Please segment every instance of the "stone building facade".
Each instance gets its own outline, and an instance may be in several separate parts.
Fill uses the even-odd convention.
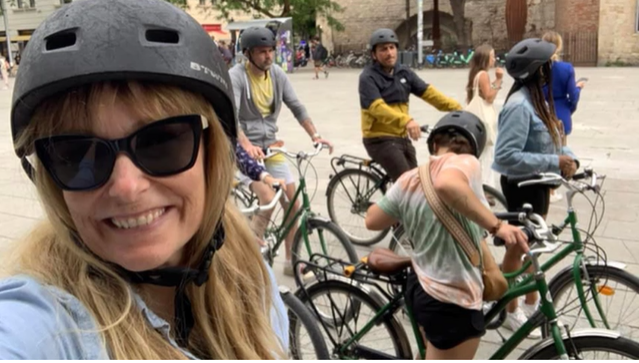
[[[599,15],[599,40],[598,53],[599,65],[604,65],[609,64],[613,65],[626,63],[625,64],[639,65],[639,1],[635,0],[601,0]]]
[[[337,0],[344,8],[344,12],[332,14],[346,27],[342,32],[333,31],[322,19],[317,20],[322,30],[322,39],[328,48],[340,53],[351,50],[360,51],[364,48],[372,31],[383,26],[395,30],[400,40],[400,48],[415,44],[417,28],[417,1],[410,0],[410,12],[407,20],[406,0]],[[509,48],[505,17],[506,0],[467,0],[465,4],[465,25],[471,46],[486,42],[491,43],[497,50],[504,50]],[[555,0],[527,0],[527,23],[525,36],[537,35],[545,29],[553,29],[555,25]],[[439,5],[441,34],[443,48],[451,48],[459,44],[455,30],[452,7],[449,0],[440,0]],[[432,28],[433,0],[423,0],[424,18],[424,39],[428,39]]]

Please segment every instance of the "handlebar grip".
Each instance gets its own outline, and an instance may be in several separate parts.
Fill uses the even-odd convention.
[[[528,174],[530,175],[518,176],[511,176],[507,177],[507,179],[508,183],[517,184],[525,181],[542,179],[543,176],[539,174]]]
[[[505,212],[501,213],[495,213],[495,216],[499,219],[507,221],[519,221],[519,219],[520,215],[524,212]]]
[[[527,227],[523,227],[522,230],[527,236],[529,245],[531,244],[535,241],[534,238],[534,233]],[[496,246],[505,246],[506,244],[504,240],[499,237],[495,236],[493,239],[493,244]]]
[[[430,132],[430,126],[428,125],[422,125],[420,128],[421,132],[428,133]]]
[[[577,173],[572,176],[572,179],[575,180],[575,181],[584,179],[588,177],[589,176],[585,174],[587,173]]]

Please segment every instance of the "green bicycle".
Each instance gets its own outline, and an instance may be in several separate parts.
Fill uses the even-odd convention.
[[[526,294],[537,291],[541,299],[540,309],[492,355],[492,359],[504,359],[537,327],[544,326],[545,338],[527,350],[521,357],[525,359],[581,358],[584,353],[592,351],[614,353],[633,359],[639,358],[639,343],[621,336],[620,332],[594,328],[598,327],[611,328],[610,323],[598,300],[602,292],[610,288],[605,285],[609,280],[622,281],[635,295],[639,288],[635,277],[615,267],[593,262],[583,257],[584,244],[578,229],[576,215],[571,207],[564,226],[549,228],[542,217],[534,214],[530,206],[525,206],[524,211],[517,213],[497,213],[499,219],[522,222],[532,247],[528,255],[529,260],[520,271],[504,275],[510,280],[510,289],[499,301],[487,305],[484,311],[488,329],[497,329],[505,320],[505,309],[508,303]],[[406,313],[410,321],[421,357],[425,358],[425,347],[411,311],[404,303],[403,291],[406,283],[407,270],[410,266],[410,257],[400,257],[385,249],[378,249],[356,266],[333,258],[330,266],[321,267],[313,262],[318,257],[326,260],[326,256],[312,256],[311,261],[305,262],[308,268],[316,274],[316,282],[299,288],[296,295],[312,309],[325,331],[334,358],[357,358],[378,359],[389,358],[412,359],[410,343],[396,313]],[[567,324],[563,325],[566,315],[558,316],[554,303],[555,297],[573,285],[577,288],[580,307],[588,318],[591,328],[577,330]],[[592,190],[598,193],[597,175],[590,171],[575,176],[576,180],[590,178],[592,183],[568,183],[558,175],[544,174],[521,183],[545,183],[561,181],[572,186],[568,198],[571,204],[574,193]],[[555,234],[568,226],[572,227],[574,241],[547,262],[540,264],[539,255],[556,251],[562,245]],[[546,272],[573,251],[577,253],[573,266],[559,274],[548,283],[546,279]],[[586,293],[591,293],[599,318],[594,318],[587,304]],[[385,350],[379,338],[372,344],[365,341],[381,335],[391,344]],[[345,308],[340,310],[336,302],[346,299]],[[534,273],[526,276],[525,271],[532,265]],[[342,268],[343,274],[337,274],[338,266]],[[364,317],[366,308],[369,318]]]
[[[292,262],[293,266],[299,259],[308,260],[313,253],[317,252],[355,263],[359,260],[357,254],[349,239],[337,225],[329,220],[321,217],[312,211],[305,176],[305,171],[302,167],[303,162],[309,162],[323,150],[323,144],[315,144],[313,152],[309,153],[304,152],[292,153],[283,148],[270,148],[266,150],[267,158],[281,154],[295,161],[299,176],[299,185],[279,225],[272,223],[265,231],[264,239],[266,246],[261,250],[267,262],[272,266],[280,247],[296,222],[298,226],[292,246]],[[258,200],[253,194],[241,190],[238,184],[232,193],[236,204],[240,204],[244,214],[248,216],[253,216],[260,212],[273,209],[279,200],[277,195],[267,206],[261,207],[254,203]],[[301,199],[301,206],[292,219],[288,218],[293,214],[293,206]],[[279,196],[285,197],[280,190]]]

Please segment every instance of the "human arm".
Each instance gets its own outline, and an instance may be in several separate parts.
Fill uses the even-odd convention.
[[[531,129],[532,113],[521,103],[504,108],[499,115],[498,128],[498,135],[495,147],[494,162],[499,165],[518,174],[529,174],[537,172],[560,172],[559,156],[555,154],[549,154],[535,153],[524,151],[530,133],[535,131]]]
[[[570,104],[570,110],[572,114],[576,111],[580,96],[581,88],[577,86],[575,79],[575,73],[574,69],[571,64],[566,63],[568,68],[569,76],[567,82],[567,91],[568,97]]]
[[[498,76],[495,81],[491,84],[489,74],[486,72],[481,72],[479,76],[478,85],[483,99],[492,104],[493,103],[501,88],[502,80],[503,79]],[[501,74],[503,75],[503,70]]]
[[[265,168],[253,159],[243,148],[238,142],[236,146],[236,160],[237,166],[241,173],[247,176],[254,181],[260,181],[270,186],[276,183],[280,185],[285,191],[286,185],[285,180],[276,179],[267,172]]]
[[[465,217],[474,222],[494,235],[500,237],[509,245],[518,244],[526,251],[528,250],[527,239],[526,235],[518,228],[514,226],[503,224],[481,200],[471,186],[471,179],[474,179],[475,184],[481,185],[481,168],[477,159],[469,155],[457,158],[460,162],[455,163],[455,165],[445,165],[441,170],[433,182],[433,186],[437,195],[445,205],[461,214]]]
[[[410,70],[409,73],[411,89],[411,93],[425,101],[440,111],[451,111],[462,110],[462,106],[455,100],[444,95],[433,86],[423,81],[414,71]]]
[[[400,181],[403,181],[404,175],[396,182],[393,185],[379,202],[370,206],[367,211],[365,221],[365,225],[368,230],[374,231],[383,230],[394,225],[399,221],[400,213],[399,204],[401,196]]]

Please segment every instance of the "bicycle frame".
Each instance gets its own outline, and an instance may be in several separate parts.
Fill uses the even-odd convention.
[[[303,159],[299,157],[297,159],[297,165],[299,180],[299,185],[285,212],[281,224],[273,229],[268,230],[272,233],[276,235],[276,242],[269,252],[270,261],[273,261],[276,253],[295,224],[297,222],[303,237],[305,246],[309,256],[313,253],[310,248],[309,236],[309,231],[307,227],[307,220],[315,215],[311,210],[311,203],[306,188],[307,184],[304,176],[301,170],[301,163]],[[301,195],[302,201],[302,205],[290,221],[289,218],[293,212],[294,207]],[[327,254],[327,248],[324,240],[320,237],[320,242],[322,249],[322,253]]]

